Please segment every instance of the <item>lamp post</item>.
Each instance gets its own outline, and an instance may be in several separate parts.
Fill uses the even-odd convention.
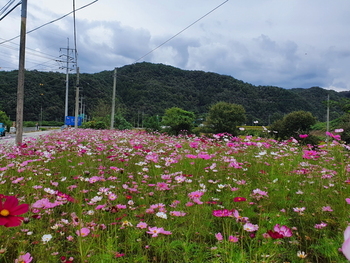
[[[43,118],[43,99],[44,93],[40,93],[40,97],[41,97],[40,101],[41,103],[40,114],[39,125],[42,126]],[[44,85],[40,83],[39,85],[42,86]]]

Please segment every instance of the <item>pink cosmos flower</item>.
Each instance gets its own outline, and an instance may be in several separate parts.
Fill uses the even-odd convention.
[[[311,150],[304,150],[303,152],[303,156],[301,156],[305,159],[315,159],[319,157],[317,151]]]
[[[232,242],[235,243],[239,241],[239,238],[235,236],[231,236],[233,235],[229,236],[228,240],[230,241],[228,242]]]
[[[105,203],[104,205],[97,205],[95,208],[95,210],[99,210],[104,208],[105,207],[106,207]]]
[[[345,199],[348,204],[350,204],[350,198],[347,198]]]
[[[259,200],[263,198],[265,198],[269,197],[267,192],[265,191],[263,191],[258,188],[256,190],[255,188],[252,192],[251,196],[256,199]]]
[[[164,182],[158,182],[156,185],[156,189],[161,191],[168,190],[172,190],[169,188],[169,184],[168,184]]]
[[[198,159],[199,158],[207,160],[212,158],[212,156],[206,153],[199,153],[198,155]]]
[[[241,222],[245,223],[249,222],[249,218],[247,217],[243,217],[240,215],[239,214],[238,210],[233,210],[233,217],[237,219],[236,220],[237,222]]]
[[[199,144],[198,142],[190,142],[189,146],[192,148],[197,148]]]
[[[222,241],[223,239],[223,237],[221,233],[219,232],[220,233],[216,233],[215,236],[218,241]]]
[[[350,226],[348,226],[344,232],[344,242],[342,246],[342,252],[349,261],[350,259]]]
[[[243,227],[244,230],[248,232],[254,232],[258,230],[259,228],[259,226],[257,225],[255,225],[251,223],[246,223]]]
[[[290,237],[294,234],[292,234],[292,230],[286,226],[285,225],[279,226],[281,225],[277,224],[274,227],[274,231],[280,234],[284,237]]]
[[[143,229],[147,228],[148,224],[147,226],[147,223],[143,222],[140,222],[135,226],[141,229]]]
[[[315,223],[314,228],[319,229],[321,229],[327,226],[327,224],[323,222],[319,223],[321,224],[316,224]]]
[[[101,178],[97,176],[92,176],[94,177],[89,178],[89,183],[92,183],[90,184],[100,181]]]
[[[232,217],[233,215],[233,210],[223,209],[221,210],[215,210],[212,212],[213,216],[218,217]]]
[[[32,258],[30,253],[25,253],[27,254],[21,255],[17,258],[19,259],[15,259],[15,263],[28,263],[32,262],[32,259],[34,258]]]
[[[112,201],[115,201],[113,200],[117,199],[117,195],[113,193],[109,193],[108,195],[108,199]]]
[[[153,227],[149,227],[148,229],[150,230],[147,232],[145,232],[152,235],[152,237],[157,237],[159,233],[160,234],[168,235],[173,234],[169,231],[165,231],[163,228]]]
[[[81,228],[81,229],[76,231],[76,234],[79,236],[85,237],[86,236],[90,233],[90,230],[87,228]]]
[[[36,208],[41,209],[39,208],[46,209],[53,208],[62,204],[61,202],[54,201],[56,202],[52,203],[51,203],[48,198],[45,198],[41,199],[37,201],[33,204],[32,203],[32,208]]]
[[[299,138],[304,139],[302,138],[307,138],[309,136],[306,134],[299,134]]]
[[[329,132],[326,132],[326,135],[331,137],[335,139],[336,140],[340,140],[341,138],[341,136],[339,135],[335,135]]]
[[[177,211],[170,211],[170,215],[174,216],[181,217],[185,216],[187,214],[185,212]]]
[[[332,208],[329,206],[324,206],[323,208],[322,206],[322,211],[329,212],[333,212]]]
[[[19,226],[25,218],[21,217],[17,216],[26,213],[29,209],[29,204],[24,204],[18,205],[18,199],[14,196],[6,196],[0,195],[0,225],[4,225],[6,227],[12,227]],[[3,204],[2,200],[3,198],[6,199]]]
[[[295,207],[297,208],[293,208],[293,211],[298,213],[302,215],[306,208],[304,207],[300,207],[302,208]]]
[[[124,256],[125,254],[126,253],[122,253],[116,252],[115,255],[116,258],[119,258]]]
[[[205,192],[199,191],[195,191],[190,193],[189,192],[188,197],[191,198],[192,200],[194,199],[198,199],[205,194],[203,193]]]

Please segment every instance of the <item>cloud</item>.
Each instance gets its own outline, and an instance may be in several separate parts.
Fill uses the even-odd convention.
[[[125,1],[103,0],[77,12],[76,25],[77,33],[78,61],[81,72],[92,73],[111,69],[133,63],[142,57],[141,61],[167,64],[184,69],[209,71],[232,76],[238,79],[257,85],[270,85],[287,88],[318,86],[331,89],[350,89],[350,76],[347,71],[350,59],[350,35],[346,26],[350,23],[350,17],[347,12],[350,7],[350,1],[336,0],[332,1],[304,0],[287,1],[265,0],[230,1],[199,21],[153,52],[145,56],[149,52],[185,28],[212,9],[223,2],[219,0],[207,1],[200,0],[186,1],[182,0],[167,2],[157,0],[141,1],[143,0]],[[73,18],[71,15],[27,35],[28,51],[26,63],[28,69],[40,69],[44,65],[53,71],[59,67],[55,61],[61,53],[59,48],[65,48],[69,37],[70,47],[74,47]],[[54,1],[38,0],[29,3],[27,29],[32,29],[70,12],[73,4],[68,0]],[[14,44],[0,45],[0,67],[16,68],[18,63],[12,61],[18,56],[18,38]],[[9,38],[19,34],[19,10],[0,22],[0,29],[3,38]],[[77,8],[83,5],[87,3],[77,3]],[[36,54],[34,49],[44,53]]]
[[[150,43],[151,37],[149,31],[142,29],[136,29],[127,26],[123,26],[118,22],[105,22],[95,23],[87,21],[81,21],[79,24],[79,57],[84,58],[84,71],[91,73],[96,72],[104,67],[104,70],[111,69],[119,65],[130,64],[150,50]]]

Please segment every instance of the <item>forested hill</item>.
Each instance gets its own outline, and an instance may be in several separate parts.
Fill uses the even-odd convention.
[[[324,103],[329,95],[331,100],[340,100],[344,94],[315,87],[307,89],[293,89],[289,90],[271,86],[255,86],[229,76],[206,72],[182,70],[171,66],[143,62],[118,68],[117,77],[117,105],[122,111],[129,122],[135,123],[137,118],[157,115],[162,116],[165,109],[175,106],[186,110],[195,112],[199,118],[204,117],[210,105],[216,102],[223,101],[244,105],[248,115],[248,124],[255,120],[265,125],[290,112],[298,110],[310,111],[321,121],[325,121],[326,115],[326,108]],[[25,101],[24,120],[38,121],[43,112],[43,120],[54,120],[61,121],[64,117],[65,93],[65,74],[54,72],[26,71],[25,80]],[[88,117],[103,112],[110,112],[113,82],[113,70],[92,74],[80,74],[80,83],[83,99],[82,109]],[[6,72],[0,70],[0,107],[14,120],[16,112],[17,71]],[[69,89],[69,115],[73,115],[75,102],[75,86],[76,78],[75,74],[70,74]],[[331,108],[331,118],[337,118],[340,113]]]

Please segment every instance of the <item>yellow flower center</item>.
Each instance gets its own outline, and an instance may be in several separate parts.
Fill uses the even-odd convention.
[[[6,209],[4,209],[0,211],[0,215],[5,217],[9,215],[11,213]]]

